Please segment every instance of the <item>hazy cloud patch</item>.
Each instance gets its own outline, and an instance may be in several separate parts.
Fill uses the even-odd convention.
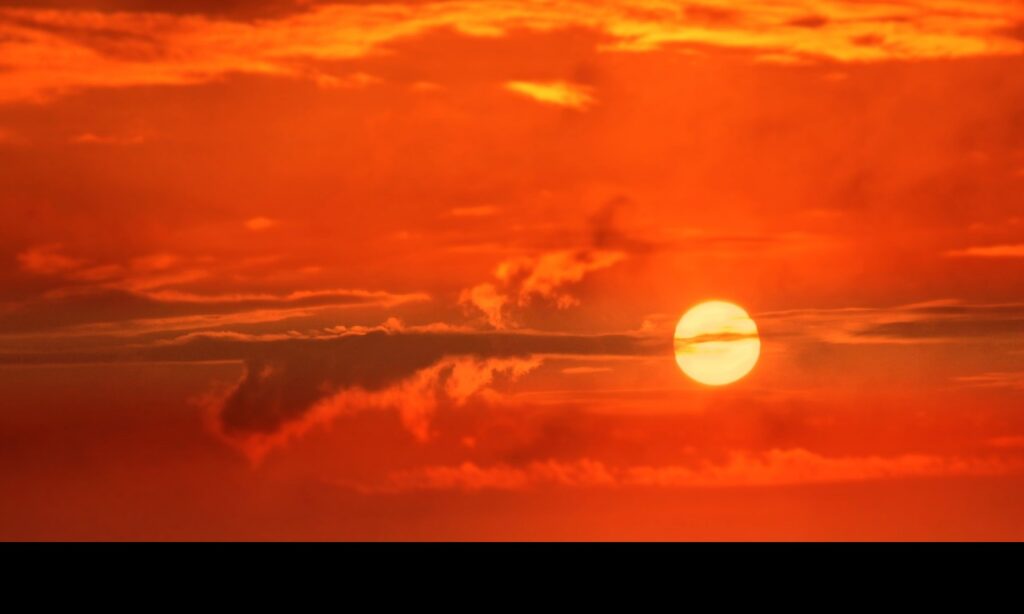
[[[590,488],[718,488],[761,487],[944,476],[997,475],[1020,472],[1022,464],[988,457],[965,458],[912,454],[887,457],[883,456],[828,457],[802,449],[776,449],[761,453],[733,452],[722,462],[708,461],[691,466],[636,466],[618,467],[590,459],[571,461],[538,461],[519,466],[507,465],[482,466],[469,462],[452,466],[433,466],[392,473],[386,485],[364,489],[372,492],[395,493],[414,491],[440,491],[521,490],[549,487]]]
[[[1024,258],[1024,244],[1010,244],[1008,245],[978,246],[948,251],[945,255],[955,258],[984,258],[999,259],[1003,258],[1007,259]]]

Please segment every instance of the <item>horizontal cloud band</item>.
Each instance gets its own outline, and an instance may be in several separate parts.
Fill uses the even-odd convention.
[[[643,51],[681,45],[711,46],[752,51],[760,57],[782,61],[811,57],[840,61],[867,61],[1019,54],[1024,47],[1020,34],[1024,8],[1010,0],[906,2],[816,2],[812,12],[803,1],[761,2],[754,0],[692,4],[654,0],[619,0],[597,4],[588,0],[465,0],[450,2],[367,3],[314,6],[307,11],[254,21],[233,21],[207,15],[19,9],[0,9],[0,57],[4,58],[5,77],[0,83],[0,101],[37,100],[82,88],[196,84],[234,73],[305,77],[321,83],[323,77],[311,63],[364,57],[393,42],[445,28],[473,36],[505,36],[516,31],[547,31],[585,28],[608,36],[611,49]]]

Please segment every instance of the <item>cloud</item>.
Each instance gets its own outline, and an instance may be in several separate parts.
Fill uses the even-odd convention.
[[[981,246],[948,251],[946,255],[950,257],[957,258],[1024,258],[1024,244],[1013,244],[1009,245]]]
[[[609,268],[626,260],[630,255],[647,253],[655,247],[652,243],[632,237],[620,227],[618,222],[619,212],[631,203],[628,198],[618,196],[608,201],[586,220],[589,233],[589,246],[540,252],[505,259],[496,266],[493,279],[464,290],[458,301],[471,312],[481,313],[492,328],[501,329],[519,327],[523,309],[535,303],[549,304],[561,310],[579,305],[580,299],[570,290],[592,273]]]
[[[453,217],[464,218],[476,218],[491,217],[496,215],[501,211],[498,207],[490,205],[479,205],[481,206],[463,207],[457,207],[450,210],[449,215]]]
[[[355,385],[332,389],[325,397],[310,402],[306,410],[297,416],[290,416],[289,402],[292,393],[282,387],[294,380],[292,376],[280,371],[293,365],[263,365],[257,368],[251,365],[244,379],[224,400],[210,405],[215,417],[214,426],[224,439],[241,450],[254,462],[258,462],[271,450],[301,436],[314,427],[328,423],[341,415],[370,410],[390,410],[398,413],[404,427],[419,441],[427,441],[431,435],[431,419],[441,407],[463,407],[471,398],[483,402],[496,402],[501,396],[490,386],[497,378],[513,382],[542,364],[539,358],[480,359],[469,357],[443,358],[431,365],[420,369],[386,387],[370,389]],[[253,416],[260,416],[276,426],[271,429],[266,428],[267,423],[252,423]]]
[[[4,57],[5,77],[0,84],[0,101],[35,101],[84,88],[198,84],[239,73],[321,80],[321,73],[309,69],[316,63],[365,57],[380,52],[391,42],[447,28],[469,36],[506,36],[513,32],[588,29],[608,37],[607,49],[637,52],[683,45],[747,50],[776,57],[819,58],[850,62],[1020,54],[1024,43],[1017,34],[1024,11],[1017,2],[986,0],[968,4],[955,0],[904,3],[827,1],[816,3],[814,20],[809,22],[805,3],[793,0],[775,3],[747,0],[740,2],[668,3],[657,0],[618,0],[597,6],[588,0],[566,0],[555,3],[538,0],[469,0],[454,2],[316,4],[301,12],[271,12],[266,18],[252,21],[222,19],[210,13],[185,15],[171,12],[107,12],[21,8],[0,9],[0,57]],[[552,102],[584,104],[579,92],[532,89]],[[166,11],[169,5],[151,5]]]
[[[318,86],[324,89],[359,89],[380,83],[384,80],[373,75],[366,73],[358,72],[341,76],[319,73],[315,73],[313,80]]]
[[[213,278],[222,278],[236,272],[237,263],[222,263],[165,253],[157,253],[118,262],[96,262],[68,255],[60,245],[41,245],[23,251],[16,256],[21,270],[32,275],[44,276],[56,285],[35,298],[11,305],[0,316],[0,334],[29,335],[57,331],[65,335],[108,335],[123,336],[227,326],[243,323],[268,322],[311,314],[318,310],[348,307],[389,307],[430,300],[425,293],[397,293],[345,288],[323,288],[282,292],[216,292],[190,290],[196,283]],[[261,227],[272,220],[263,220],[254,225]]]
[[[601,462],[584,459],[573,463],[565,463],[554,461],[532,463],[524,468],[502,465],[491,467],[482,467],[470,462],[450,467],[438,466],[393,473],[390,477],[389,484],[379,489],[365,489],[387,492],[401,492],[425,490],[460,490],[467,491],[490,490],[522,490],[539,486],[598,487],[613,487],[618,485],[618,478]]]
[[[955,381],[968,387],[985,388],[1004,388],[1018,390],[1024,390],[1024,372],[992,372],[975,375],[956,377]]]
[[[928,302],[885,308],[855,308],[790,310],[757,314],[754,318],[765,327],[767,335],[782,339],[789,338],[801,338],[836,344],[913,344],[961,342],[966,340],[993,341],[1012,341],[1024,332],[1024,304],[971,304],[956,300],[938,300]]]
[[[11,146],[23,144],[24,141],[13,131],[2,126],[0,126],[0,146],[5,145],[11,145]]]
[[[91,10],[106,12],[123,12],[148,13],[157,11],[185,15],[206,15],[243,20],[280,16],[305,10],[311,5],[327,3],[339,0],[0,0],[0,6],[11,7],[25,7],[55,9],[73,9],[80,10],[87,6]],[[372,2],[376,0],[361,0]]]
[[[500,401],[500,394],[491,387],[497,379],[512,383],[540,366],[542,358],[488,358],[459,357],[442,359],[385,388],[373,390],[357,387],[343,388],[313,403],[295,419],[283,421],[273,430],[251,429],[238,427],[239,411],[248,411],[254,402],[262,403],[261,410],[281,398],[281,390],[266,382],[275,378],[275,367],[264,366],[255,378],[248,377],[220,406],[215,425],[223,438],[241,449],[256,463],[271,449],[282,446],[317,426],[327,424],[344,414],[370,410],[392,410],[398,413],[402,425],[419,441],[427,441],[431,437],[430,427],[433,416],[441,407],[462,407],[471,399],[486,403]],[[287,406],[271,406],[279,413],[288,413]],[[270,393],[272,398],[252,398],[261,393]],[[243,420],[250,420],[248,413]]]
[[[245,223],[246,228],[251,231],[258,232],[270,229],[277,225],[278,221],[270,218],[259,216],[261,217],[255,217],[248,219]]]
[[[561,370],[562,373],[568,375],[585,375],[610,372],[613,370],[609,367],[597,367],[580,366],[576,367],[566,367]]]
[[[528,306],[531,302],[539,300],[551,303],[559,309],[567,309],[579,304],[579,299],[565,288],[582,281],[588,274],[608,268],[626,259],[627,253],[617,250],[581,249],[546,252],[532,256],[513,258],[500,262],[495,271],[496,282],[483,283],[463,291],[460,297],[460,303],[483,314],[493,328],[502,329],[517,326],[514,309]]]
[[[66,256],[62,252],[61,245],[45,245],[28,249],[18,254],[17,259],[22,269],[27,272],[42,275],[53,275],[78,269],[84,265],[84,261]]]
[[[561,251],[544,253],[539,256],[508,260],[499,265],[496,275],[502,282],[515,284],[518,279],[517,301],[520,306],[524,306],[535,298],[539,298],[554,301],[559,308],[567,308],[578,304],[578,299],[562,290],[564,286],[580,282],[589,273],[608,268],[624,260],[627,256],[624,252],[612,250],[582,250],[580,251]]]
[[[264,323],[311,315],[321,310],[362,307],[387,308],[409,303],[430,300],[426,294],[403,294],[355,289],[336,289],[294,292],[283,294],[248,294],[204,295],[166,290],[134,291],[115,288],[105,289],[90,289],[82,292],[55,295],[13,306],[0,316],[0,334],[11,334],[21,337],[54,332],[66,337],[104,335],[123,337],[146,334],[228,327],[243,324]]]
[[[665,247],[645,239],[637,238],[623,228],[622,219],[622,213],[632,206],[633,202],[627,197],[620,195],[609,200],[593,214],[589,217],[588,222],[590,227],[591,243],[593,247],[603,249],[615,249],[637,254],[649,252],[660,247]]]
[[[493,333],[411,333],[388,331],[348,333],[331,338],[274,340],[256,344],[232,339],[196,339],[185,345],[153,348],[144,353],[149,360],[201,354],[208,359],[245,356],[246,373],[236,385],[205,401],[219,433],[255,457],[346,412],[374,408],[392,408],[400,412],[404,425],[421,441],[429,436],[429,419],[439,407],[464,405],[471,397],[492,402],[497,398],[490,386],[495,380],[514,381],[537,368],[545,356],[645,355],[655,350],[643,339],[624,336],[582,336]]]
[[[107,145],[122,146],[139,145],[145,143],[147,139],[142,135],[100,135],[90,132],[75,135],[70,139],[70,143],[82,145]]]
[[[594,105],[596,101],[592,94],[591,88],[582,85],[559,81],[542,82],[520,81],[510,81],[504,85],[508,90],[542,103],[583,111]]]
[[[1005,436],[1003,437],[996,437],[988,441],[989,445],[996,448],[1004,448],[1019,449],[1024,448],[1024,436]]]
[[[693,466],[640,466],[614,467],[599,461],[584,459],[569,462],[552,460],[530,463],[524,466],[500,465],[485,467],[469,462],[453,466],[434,466],[392,473],[385,486],[364,489],[375,492],[402,492],[426,490],[521,490],[544,487],[590,488],[714,488],[761,487],[944,476],[995,475],[1019,472],[1024,468],[1019,464],[993,458],[953,458],[912,454],[896,456],[828,457],[799,448],[770,450],[762,454],[734,452],[722,463],[708,462]]]
[[[506,307],[509,303],[509,297],[504,294],[492,283],[484,283],[462,291],[458,302],[481,312],[485,317],[487,322],[496,329],[503,329],[508,327],[506,312]]]

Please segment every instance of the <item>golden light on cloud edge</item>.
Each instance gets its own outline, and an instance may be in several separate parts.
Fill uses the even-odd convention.
[[[512,81],[506,84],[507,89],[533,99],[539,102],[579,110],[585,110],[596,103],[588,87],[559,81],[549,82]]]

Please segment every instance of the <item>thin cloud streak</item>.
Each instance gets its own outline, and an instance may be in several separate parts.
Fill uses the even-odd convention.
[[[1018,258],[1024,258],[1024,244],[1012,244],[1010,245],[1003,245],[971,247],[947,252],[947,256],[955,258],[1005,258],[1009,259]]]
[[[481,466],[471,462],[450,466],[434,466],[392,473],[385,486],[362,486],[363,491],[392,494],[414,491],[466,491],[499,490],[516,491],[546,487],[581,488],[735,488],[768,487],[926,477],[997,475],[1017,473],[1024,469],[1020,463],[998,458],[949,458],[932,455],[910,454],[896,456],[828,457],[799,448],[771,450],[763,454],[733,452],[726,461],[719,463],[708,462],[693,466],[636,466],[618,467],[590,459],[571,461],[539,461],[519,466],[509,465]]]
[[[589,87],[560,81],[547,82],[512,81],[506,84],[506,89],[541,103],[573,109],[579,111],[584,111],[598,102],[593,96]]]
[[[956,300],[939,300],[887,308],[855,308],[791,310],[757,314],[754,319],[765,324],[766,335],[781,339],[806,339],[841,345],[909,345],[963,342],[972,340],[1010,342],[1024,334],[1024,304],[1015,303],[999,304],[972,304]]]

